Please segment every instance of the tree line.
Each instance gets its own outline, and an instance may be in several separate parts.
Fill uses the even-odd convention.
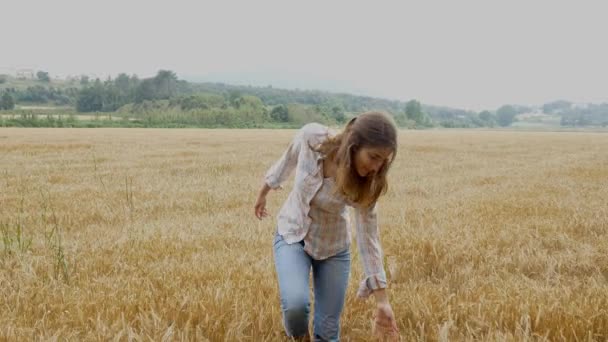
[[[577,104],[567,101],[561,100],[548,103],[543,105],[543,112],[547,114],[560,115],[561,117],[561,126],[597,126],[608,127],[608,103],[596,104]]]
[[[312,90],[292,90],[269,87],[238,86],[216,83],[192,83],[180,80],[174,72],[169,70],[159,70],[155,76],[141,79],[136,75],[120,74],[113,78],[91,80],[86,75],[75,81],[61,84],[52,80],[47,72],[37,72],[37,84],[21,88],[5,87],[0,98],[0,109],[11,110],[19,103],[39,103],[72,107],[79,113],[95,114],[115,113],[114,116],[129,118],[124,123],[158,126],[235,127],[296,126],[313,121],[329,124],[341,124],[354,114],[370,110],[381,110],[392,114],[399,126],[411,128],[446,127],[509,127],[516,119],[517,115],[532,110],[524,106],[504,105],[497,110],[476,112],[446,107],[423,105],[418,100],[401,101]],[[561,115],[561,125],[595,125],[608,122],[608,104],[577,107],[567,101],[558,101],[544,105],[543,110],[546,114]],[[6,76],[0,76],[0,86],[7,81]]]

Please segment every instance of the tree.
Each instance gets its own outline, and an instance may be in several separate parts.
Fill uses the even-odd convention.
[[[7,92],[5,92],[2,97],[0,101],[0,109],[5,110],[10,110],[14,109],[15,105],[15,101],[11,94]]]
[[[158,99],[169,99],[175,95],[176,86],[178,79],[176,75],[173,71],[167,70],[159,70],[157,74],[154,79],[154,82],[156,86],[156,91]]]
[[[517,116],[517,112],[516,110],[513,106],[509,105],[504,105],[497,110],[497,121],[500,126],[505,127],[510,126],[514,121],[516,114]]]
[[[422,107],[419,101],[415,100],[411,100],[406,103],[405,112],[407,118],[415,122],[417,126],[426,125],[428,120],[427,121],[426,116],[422,110]]]
[[[131,85],[131,81],[129,76],[128,75],[124,73],[120,73],[116,78],[114,81],[115,86],[123,93],[126,94],[128,93]]]
[[[94,86],[81,89],[78,96],[77,103],[76,107],[78,112],[91,112],[100,111],[103,109],[104,93],[103,95],[104,88],[98,84]]]
[[[5,75],[0,75],[0,84],[6,83],[7,79],[7,76]]]
[[[157,91],[156,82],[154,82],[154,79],[144,79],[139,85],[136,90],[135,97],[136,103],[140,103],[146,100],[153,100],[157,98]]]
[[[117,92],[117,103],[119,107],[135,100],[135,94],[137,89],[138,83],[135,76],[132,78],[124,73],[120,73],[113,82],[113,85],[106,86],[107,89],[111,89]]]
[[[479,119],[483,122],[485,126],[489,126],[491,127],[495,125],[496,120],[495,116],[489,111],[485,110],[479,113]]]
[[[183,110],[201,109],[218,108],[222,108],[225,104],[225,100],[223,96],[215,94],[201,93],[201,94],[186,96],[181,97],[170,100],[170,106],[179,106]]]
[[[271,118],[276,121],[281,122],[285,122],[289,121],[289,114],[288,109],[285,105],[280,105],[273,108],[270,114]]]
[[[36,75],[37,75],[38,80],[44,82],[50,82],[50,77],[48,72],[40,71],[38,71]]]
[[[572,104],[570,102],[562,100],[557,100],[559,101],[548,102],[550,103],[545,103],[543,106],[543,113],[548,114],[558,114],[563,113],[571,108]]]
[[[405,112],[401,111],[398,111],[394,116],[395,121],[398,126],[401,127],[408,127],[413,126],[413,121],[409,120],[406,115]],[[411,122],[412,124],[409,123]]]
[[[346,119],[345,115],[344,110],[341,106],[336,106],[332,107],[332,114],[335,120],[339,123],[344,123]]]
[[[238,90],[231,90],[228,95],[228,99],[231,105],[238,108],[239,103],[238,101],[242,95],[242,93]]]

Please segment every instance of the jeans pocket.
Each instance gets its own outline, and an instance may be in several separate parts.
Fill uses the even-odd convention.
[[[273,242],[273,247],[277,247],[275,246],[282,241],[283,241],[283,237],[277,232],[276,231]]]

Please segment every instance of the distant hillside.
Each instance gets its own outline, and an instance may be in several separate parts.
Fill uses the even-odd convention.
[[[160,70],[155,77],[140,79],[135,75],[120,74],[115,78],[92,80],[85,76],[68,80],[55,80],[45,73],[37,75],[38,79],[18,79],[14,77],[0,75],[0,109],[18,111],[25,106],[30,110],[52,106],[71,107],[79,113],[115,113],[131,120],[141,120],[144,124],[155,125],[206,127],[257,127],[298,126],[308,122],[315,121],[331,124],[340,124],[359,113],[372,110],[384,111],[392,115],[399,126],[411,128],[446,127],[486,127],[520,125],[555,125],[557,121],[561,126],[608,126],[608,104],[596,105],[573,104],[566,101],[557,101],[543,106],[541,115],[529,115],[542,109],[515,105],[505,105],[495,111],[474,112],[450,107],[425,105],[414,99],[406,102],[344,93],[315,90],[282,89],[269,86],[246,86],[212,82],[190,82],[179,80],[176,74],[168,70]],[[36,112],[29,113],[35,116]]]

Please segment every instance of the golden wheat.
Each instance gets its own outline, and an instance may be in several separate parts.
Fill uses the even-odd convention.
[[[264,172],[278,158],[295,132],[288,130],[50,129],[0,129],[0,340],[156,340],[265,341],[284,340],[271,246],[275,219],[256,220],[252,208]],[[380,226],[393,308],[404,340],[608,340],[608,135],[599,133],[551,133],[464,131],[403,131],[400,135],[400,152],[389,177],[390,191],[380,202]],[[342,327],[343,340],[364,341],[371,337],[370,321],[374,305],[355,299],[356,286],[362,275],[356,248]],[[285,190],[269,194],[268,210],[275,215],[291,187],[291,180]]]

